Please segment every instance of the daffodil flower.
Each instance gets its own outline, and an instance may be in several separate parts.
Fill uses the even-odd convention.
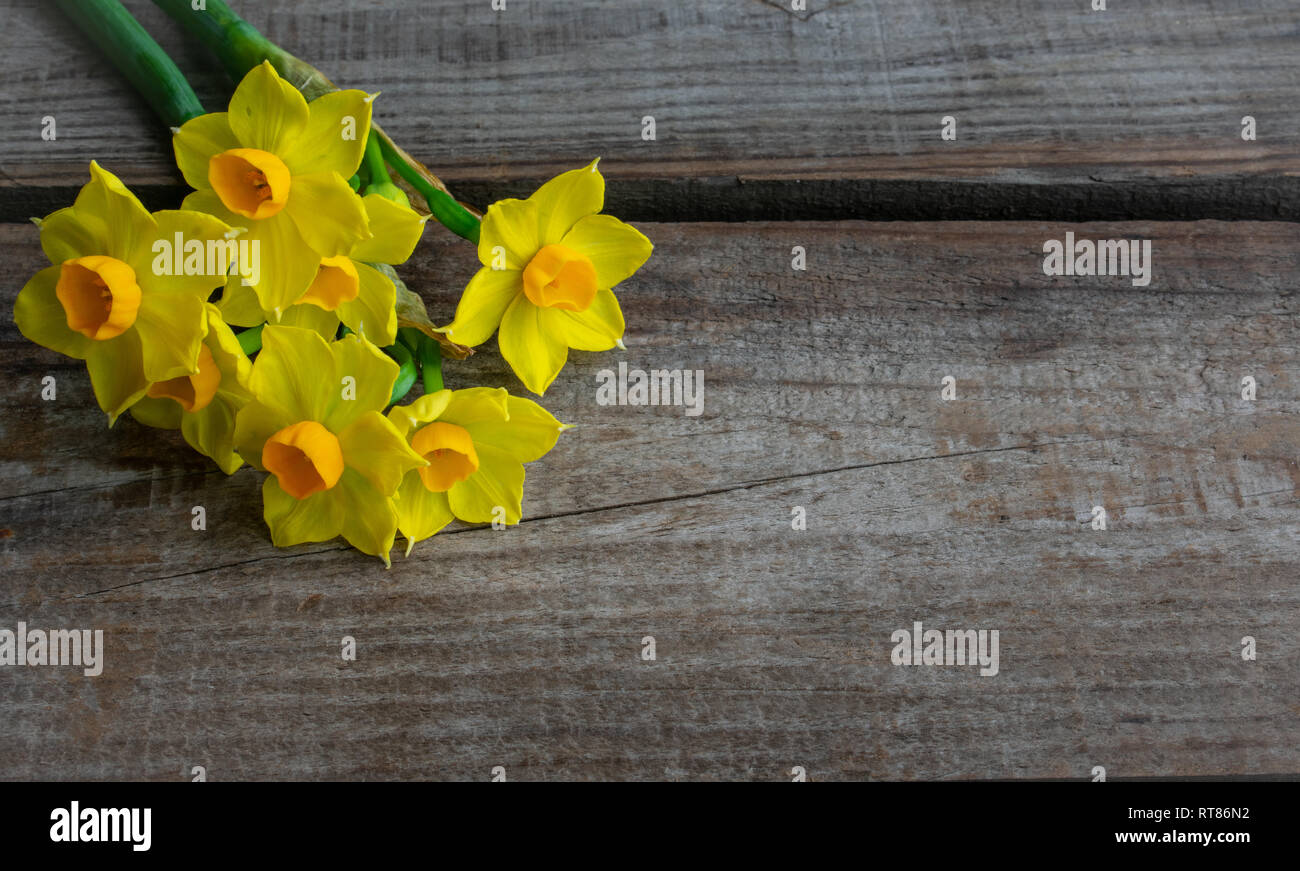
[[[498,521],[511,525],[520,522],[525,463],[537,460],[553,448],[561,431],[568,429],[534,401],[509,395],[503,388],[478,388],[443,390],[421,397],[409,405],[392,407],[387,418],[427,464],[405,474],[395,500],[399,529],[407,539],[407,555],[415,543],[433,535],[455,518],[474,523]]]
[[[483,218],[477,250],[482,267],[464,289],[453,322],[443,330],[456,343],[473,346],[483,343],[499,327],[500,352],[527,388],[540,396],[564,366],[569,348],[590,351],[608,350],[619,342],[625,330],[624,318],[611,288],[634,273],[649,257],[653,246],[641,232],[611,216],[598,214],[603,206],[604,181],[594,160],[588,167],[564,173],[546,183],[526,200],[508,199],[492,204]]]
[[[276,546],[325,541],[340,535],[362,552],[381,557],[387,566],[398,520],[391,499],[407,471],[426,464],[384,415],[399,368],[372,344],[353,334],[329,344],[313,331],[295,327],[267,326],[262,333],[262,349],[252,366],[250,385],[255,398],[237,414],[234,441],[237,452],[252,466],[270,473],[263,485],[264,517]]]
[[[371,236],[364,207],[347,182],[360,165],[371,118],[371,97],[356,89],[329,92],[308,104],[300,92],[281,77],[267,61],[246,74],[231,98],[228,112],[206,114],[188,121],[176,132],[173,143],[177,161],[187,183],[197,190],[185,199],[185,207],[208,212],[235,226],[246,227],[250,250],[255,240],[260,254],[260,269],[243,271],[258,273],[254,288],[264,311],[283,311],[299,299],[316,278],[322,259],[347,255],[357,243]]]
[[[13,316],[21,332],[31,341],[76,359],[85,359],[96,399],[112,423],[144,394],[149,384],[199,373],[200,348],[208,327],[204,306],[210,292],[225,281],[226,261],[219,252],[212,271],[199,274],[156,274],[157,242],[173,244],[176,238],[203,244],[223,240],[231,229],[215,217],[193,211],[162,211],[150,214],[118,178],[91,162],[89,183],[82,188],[73,206],[59,210],[39,223],[42,248],[53,265],[37,273],[19,292]]]
[[[251,364],[231,329],[222,319],[216,306],[208,303],[206,307],[208,331],[200,347],[198,373],[149,384],[144,397],[129,409],[133,418],[146,425],[164,429],[180,429],[186,442],[197,451],[213,460],[228,475],[233,473],[244,463],[233,448],[236,413],[253,398],[248,388]]]
[[[229,324],[250,327],[267,322],[312,329],[327,338],[334,338],[341,323],[379,346],[390,346],[396,341],[397,320],[395,308],[396,290],[393,281],[367,263],[400,264],[409,258],[420,238],[427,219],[412,210],[378,194],[369,194],[363,198],[373,236],[356,244],[346,256],[322,258],[315,278],[304,294],[276,318],[275,313],[264,310],[252,288],[244,284],[240,277],[232,274],[223,293],[221,304],[222,314]]]

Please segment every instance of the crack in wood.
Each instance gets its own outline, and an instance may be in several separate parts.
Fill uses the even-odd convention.
[[[777,221],[1049,221],[1059,223],[1144,220],[1161,221],[1231,220],[1300,221],[1300,175],[1225,175],[1179,179],[1141,179],[1113,185],[1088,182],[1037,183],[989,180],[843,178],[835,179],[742,179],[736,176],[621,179],[607,189],[605,210],[627,221],[675,223]],[[7,186],[0,207],[0,222],[25,223],[32,217],[45,215],[74,201],[79,186]],[[468,178],[455,181],[456,197],[468,203],[489,203],[512,197],[526,197],[543,182],[543,178],[504,181]],[[150,210],[177,208],[189,189],[180,185],[132,186]]]

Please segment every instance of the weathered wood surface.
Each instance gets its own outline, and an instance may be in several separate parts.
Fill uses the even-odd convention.
[[[259,518],[257,473],[224,477],[174,439],[124,420],[107,431],[77,366],[23,341],[7,318],[0,320],[0,623],[105,629],[108,666],[92,680],[71,669],[4,669],[0,778],[177,778],[197,764],[213,779],[342,778],[485,778],[500,764],[512,779],[783,779],[798,764],[813,778],[1085,778],[1099,764],[1113,777],[1300,773],[1300,680],[1297,498],[1300,494],[1299,227],[1292,224],[1195,222],[1075,226],[1036,223],[645,225],[657,254],[621,294],[629,325],[627,353],[578,354],[544,401],[561,419],[581,424],[528,473],[524,524],[504,532],[456,526],[385,569],[338,544],[274,550]],[[1050,279],[1041,274],[1041,243],[1070,229],[1090,238],[1153,238],[1156,276],[1146,289],[1119,278]],[[624,359],[636,368],[698,368],[705,373],[705,412],[597,405],[595,372]],[[1002,671],[891,666],[891,633],[917,620],[933,628],[999,629]],[[403,273],[445,317],[472,265],[468,245],[428,239]],[[0,307],[9,312],[21,278],[43,265],[32,226],[0,226],[6,269]],[[448,370],[448,386],[516,383],[491,347]],[[42,375],[57,375],[59,401],[39,400]],[[793,244],[808,248],[808,271],[790,271]],[[190,508],[205,505],[209,530],[190,531]],[[340,661],[341,636],[358,639],[358,661]],[[940,378],[957,378],[958,400],[940,401]],[[1258,639],[1258,662],[1239,657],[1242,636]],[[1091,506],[1108,508],[1108,530],[1089,527]],[[1258,400],[1240,399],[1242,376],[1258,379]],[[639,658],[644,635],[657,639],[657,662]],[[808,530],[791,529],[791,507],[807,508]]]
[[[1294,0],[1111,3],[1107,12],[1091,12],[1089,0],[908,0],[809,0],[809,12],[794,15],[781,0],[511,2],[498,14],[486,0],[407,0],[384,2],[266,0],[231,4],[273,39],[321,66],[342,84],[382,92],[376,115],[409,148],[446,176],[463,200],[478,204],[528,191],[535,182],[601,154],[616,212],[640,220],[931,219],[1297,219],[1300,118],[1294,110],[1300,70]],[[0,219],[17,221],[62,203],[82,182],[90,153],[161,205],[180,188],[163,129],[125,83],[104,69],[91,44],[70,32],[54,6],[41,0],[8,0],[0,52],[0,176],[5,187]],[[146,0],[130,0],[128,5],[176,58],[209,108],[223,107],[232,86],[203,50]],[[60,138],[51,144],[39,138],[40,118],[55,115]],[[1239,122],[1248,113],[1258,120],[1258,142],[1242,142]],[[958,118],[958,141],[939,141],[944,115]],[[656,118],[657,140],[641,140],[641,118]]]

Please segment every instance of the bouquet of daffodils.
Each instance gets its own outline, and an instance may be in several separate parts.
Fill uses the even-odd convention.
[[[360,551],[388,561],[397,532],[412,546],[453,521],[519,523],[525,464],[546,455],[566,427],[534,401],[497,388],[443,389],[442,358],[462,359],[496,333],[501,354],[527,390],[541,396],[561,372],[570,348],[597,352],[619,346],[626,325],[612,289],[646,262],[653,246],[638,230],[602,212],[605,185],[595,162],[550,180],[528,198],[494,202],[481,217],[452,198],[442,183],[372,123],[374,95],[335,87],[319,71],[271,43],[218,0],[154,0],[211,48],[239,80],[225,112],[205,113],[179,70],[117,0],[58,0],[68,15],[94,38],[171,127],[176,164],[192,191],[177,209],[150,213],[120,180],[92,160],[88,180],[72,205],[36,221],[49,266],[30,279],[18,295],[13,316],[24,337],[85,363],[96,399],[111,425],[125,412],[145,426],[179,430],[187,443],[231,475],[246,463],[264,474],[263,514],[275,546],[344,538]],[[481,268],[469,278],[451,321],[439,328],[393,268],[410,258],[430,217],[476,245]],[[390,169],[416,194],[417,209]]]

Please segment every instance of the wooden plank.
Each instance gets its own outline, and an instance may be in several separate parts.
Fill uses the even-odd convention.
[[[504,532],[456,526],[386,570],[334,543],[275,551],[260,523],[255,472],[223,478],[173,440],[126,421],[104,430],[83,374],[0,325],[0,544],[5,624],[105,629],[108,665],[97,679],[65,669],[6,668],[6,716],[0,719],[0,778],[176,778],[200,763],[213,779],[484,778],[500,764],[512,779],[783,779],[798,764],[813,778],[1084,778],[1099,764],[1113,777],[1300,773],[1300,653],[1291,641],[1300,611],[1295,515],[1300,477],[1299,227],[1281,223],[1081,224],[989,223],[645,225],[657,254],[621,294],[630,327],[626,354],[577,354],[544,404],[578,427],[528,473],[524,524]],[[1120,278],[1048,278],[1041,273],[1041,244],[1070,230],[1088,238],[1152,238],[1156,272],[1145,289]],[[892,666],[890,634],[918,619],[931,628],[1000,630],[1000,672]],[[705,410],[597,405],[596,372],[622,359],[639,368],[693,368],[705,372]],[[466,244],[430,239],[403,273],[445,317],[473,260]],[[490,348],[448,371],[448,385],[517,385]],[[11,278],[42,265],[33,227],[0,226]],[[40,376],[59,377],[59,401],[38,399]],[[209,530],[189,530],[193,504],[207,507]],[[342,636],[358,639],[358,661],[339,660]],[[794,244],[808,249],[807,272],[789,269]],[[1259,661],[1240,659],[1244,635],[1258,639]],[[1091,529],[1091,506],[1107,507],[1108,529]],[[1258,400],[1240,399],[1242,376],[1258,380]],[[956,377],[958,399],[940,400],[943,375]],[[643,636],[655,636],[657,661],[640,659]],[[807,509],[808,529],[791,529],[791,507]],[[0,290],[8,310],[18,280]]]
[[[1295,219],[1300,121],[1292,110],[1300,75],[1292,0],[1124,4],[1094,14],[1086,1],[1046,4],[1024,0],[917,0],[907,3],[811,1],[808,15],[792,15],[781,2],[666,3],[656,0],[513,3],[501,14],[479,0],[409,0],[359,6],[342,0],[232,4],[268,35],[323,67],[340,83],[382,92],[377,114],[397,138],[453,182],[463,198],[480,206],[599,155],[618,187],[622,214],[645,220],[876,219],[1161,219],[1216,218]],[[49,3],[16,0],[0,62],[0,111],[15,121],[0,130],[4,220],[21,220],[67,198],[94,156],[133,184],[180,190],[165,131]],[[131,7],[176,57],[208,107],[222,107],[231,87],[204,52],[144,0]],[[1242,142],[1239,121],[1249,113],[1258,119],[1258,142]],[[958,141],[939,140],[944,115],[958,118]],[[58,118],[59,140],[41,140],[40,118]],[[655,116],[657,140],[642,141],[641,118]],[[834,185],[799,187],[829,178]]]

